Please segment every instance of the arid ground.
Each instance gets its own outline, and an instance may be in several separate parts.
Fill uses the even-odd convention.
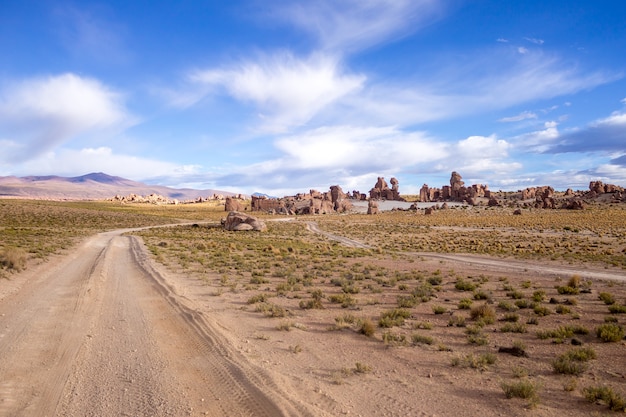
[[[390,212],[377,215],[338,215],[283,218],[264,216],[268,232],[225,232],[220,226],[221,208],[204,204],[179,206],[123,206],[110,203],[64,203],[0,200],[0,415],[5,416],[338,416],[519,416],[605,415],[623,411],[626,397],[626,211],[619,205],[597,205],[581,211],[527,210],[515,217],[510,209],[462,208],[437,211],[431,216],[413,212]]]

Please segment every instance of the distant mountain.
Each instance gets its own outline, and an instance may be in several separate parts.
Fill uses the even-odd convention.
[[[278,197],[271,196],[267,194],[258,192],[256,192],[252,194],[252,196],[257,197],[263,197],[271,199],[277,198]]]
[[[233,193],[210,189],[201,190],[189,189],[178,189],[162,186],[150,185],[99,172],[75,177],[47,176],[0,177],[0,198],[4,197],[61,200],[97,200],[109,198],[119,195],[125,196],[131,194],[143,195],[158,194],[172,199],[185,200],[194,200],[200,197],[209,197],[215,194],[227,195],[233,195]]]

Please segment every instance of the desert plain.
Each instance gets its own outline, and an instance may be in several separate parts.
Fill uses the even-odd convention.
[[[252,213],[268,225],[265,232],[229,232],[221,226],[225,206],[218,202],[183,205],[122,204],[114,202],[56,202],[0,199],[0,415],[13,416],[223,416],[566,416],[610,415],[624,412],[626,397],[626,213],[623,203],[592,203],[582,210],[523,209],[518,216],[511,207],[459,206],[425,215],[423,211],[389,211],[370,216],[363,214],[286,216]]]

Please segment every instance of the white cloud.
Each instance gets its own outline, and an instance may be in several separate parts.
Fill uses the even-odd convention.
[[[357,50],[365,48],[396,38],[409,34],[432,22],[440,16],[443,8],[443,2],[435,0],[318,0],[307,2],[276,2],[271,14],[276,18],[312,33],[319,41],[322,49],[336,51]]]
[[[474,159],[485,159],[502,158],[508,156],[508,151],[512,146],[505,140],[497,139],[495,135],[487,136],[471,136],[466,139],[459,141],[457,145],[456,144],[458,150],[464,157]]]
[[[280,139],[276,143],[276,147],[284,153],[282,159],[288,166],[305,169],[320,169],[338,167],[349,169],[362,169],[368,167],[381,167],[385,169],[408,166],[418,163],[444,158],[446,154],[444,146],[436,142],[420,132],[405,133],[393,127],[364,127],[336,126],[318,128],[300,135],[291,136]]]
[[[373,127],[329,126],[310,130],[300,134],[286,136],[277,140],[275,146],[281,153],[277,158],[258,163],[240,167],[231,175],[224,176],[217,182],[220,188],[224,184],[264,190],[275,195],[292,194],[314,188],[324,189],[333,184],[338,184],[347,189],[369,190],[375,183],[377,176],[385,176],[398,175],[402,172],[449,157],[449,148],[420,132],[405,132],[394,127]]]
[[[47,175],[51,173],[62,176],[77,176],[92,172],[102,172],[126,178],[141,180],[149,179],[151,173],[167,176],[172,179],[189,175],[201,168],[180,166],[172,163],[116,153],[110,148],[106,147],[86,148],[76,150],[63,148],[47,152],[35,158],[19,164],[8,164],[13,175]]]
[[[257,62],[245,62],[235,68],[198,71],[190,75],[190,81],[205,86],[223,87],[228,94],[241,101],[251,103],[259,110],[262,130],[273,132],[284,132],[295,126],[301,125],[307,122],[326,106],[346,95],[360,89],[365,81],[364,75],[343,74],[338,60],[327,55],[315,54],[306,59],[299,59],[288,53],[284,53],[262,58]]]
[[[538,45],[542,45],[544,44],[544,40],[536,38],[524,37],[523,39],[531,43]]]
[[[135,122],[123,105],[123,97],[98,81],[69,73],[62,75],[31,79],[17,82],[0,90],[0,133],[11,146],[12,153],[2,155],[6,161],[24,161],[48,151],[58,145],[84,133],[98,131],[109,131],[126,127]]]
[[[538,115],[534,113],[529,111],[525,111],[515,116],[508,117],[502,118],[497,121],[501,122],[517,122],[529,119],[536,119]]]
[[[529,149],[534,152],[544,152],[555,144],[560,135],[558,128],[558,123],[553,121],[544,123],[544,129],[523,134],[512,139],[516,143],[516,147]]]
[[[523,47],[518,47],[517,49],[518,53],[523,54],[528,54],[529,52],[529,50],[527,48]]]

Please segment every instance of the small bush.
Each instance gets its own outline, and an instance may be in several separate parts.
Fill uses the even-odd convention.
[[[448,322],[448,326],[451,327],[465,327],[465,316],[454,315],[452,316],[451,316]]]
[[[599,387],[587,387],[583,389],[583,393],[585,397],[589,402],[594,403],[598,401],[604,402],[612,411],[621,412],[626,411],[626,401],[618,394],[613,391],[610,387],[601,386]]]
[[[501,301],[498,303],[498,307],[506,311],[513,312],[511,311],[516,311],[520,308],[508,301]]]
[[[269,296],[266,294],[258,294],[254,296],[253,296],[248,299],[247,304],[255,304],[261,302],[265,302],[268,300]]]
[[[558,293],[564,295],[562,294],[573,295],[579,294],[579,288],[575,287],[567,286],[558,286],[557,289]]]
[[[608,306],[609,312],[612,314],[626,314],[626,307],[625,305],[613,304]]]
[[[404,324],[405,319],[409,319],[412,313],[408,310],[399,308],[397,309],[389,310],[382,313],[379,322],[379,326],[384,328],[388,328],[396,326],[400,326]]]
[[[532,297],[533,301],[538,302],[542,302],[545,298],[546,294],[545,291],[541,290],[538,290],[534,292]]]
[[[460,278],[456,281],[455,286],[455,288],[460,291],[473,291],[476,289],[476,285],[473,283],[469,281],[467,281],[461,278]]]
[[[25,269],[28,257],[27,252],[20,248],[9,247],[0,252],[0,266],[4,267],[10,270],[15,270],[13,271],[19,272]]]
[[[434,339],[431,337],[418,334],[413,334],[411,338],[413,344],[424,344],[431,345],[434,343]]]
[[[364,319],[366,320],[363,320],[359,329],[358,332],[369,337],[373,336],[375,333],[375,326],[373,322],[369,319]]]
[[[580,348],[571,350],[559,356],[553,363],[553,369],[558,373],[578,376],[585,372],[588,366],[586,362],[596,358],[596,354],[594,350],[590,348]]]
[[[571,309],[566,306],[562,305],[558,305],[555,310],[558,314],[567,314],[571,313]]]
[[[438,315],[443,314],[448,310],[443,306],[437,305],[439,306],[433,306],[432,309],[434,313],[434,314]]]
[[[599,295],[599,299],[603,301],[606,305],[611,305],[616,303],[616,300],[614,296],[610,293],[605,292],[601,292]]]
[[[596,331],[597,336],[604,342],[617,342],[623,339],[625,334],[624,328],[618,324],[614,323],[604,323],[597,328]]]
[[[495,322],[496,318],[496,314],[495,309],[491,306],[487,304],[481,304],[481,305],[474,307],[470,310],[470,317],[474,320],[480,320],[486,324],[491,324]]]
[[[538,395],[539,385],[529,380],[524,379],[524,380],[511,383],[502,383],[501,386],[505,394],[506,398],[510,399],[513,398],[532,399],[536,399]]]
[[[501,332],[505,333],[509,332],[514,333],[526,333],[527,329],[525,325],[521,323],[509,323],[511,322],[507,323],[501,328]]]
[[[461,309],[470,309],[473,302],[472,300],[468,298],[464,298],[459,301],[458,308]]]
[[[537,315],[542,317],[551,314],[551,313],[550,309],[545,306],[537,305],[533,308],[534,313]]]
[[[506,313],[503,318],[503,321],[510,322],[518,322],[519,320],[519,315],[515,313]]]
[[[489,300],[491,299],[491,295],[488,293],[482,290],[478,290],[476,291],[475,291],[473,296],[475,300]]]

